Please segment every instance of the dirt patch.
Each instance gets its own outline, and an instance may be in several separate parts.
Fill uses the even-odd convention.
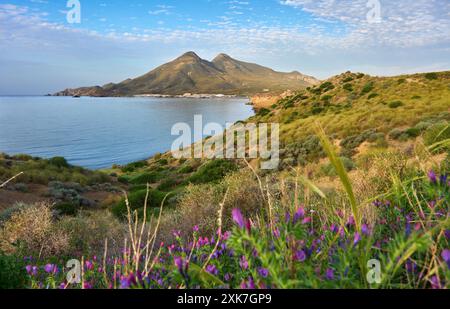
[[[13,206],[14,204],[19,203],[23,203],[32,204],[42,202],[51,202],[45,195],[47,191],[47,187],[42,185],[28,185],[28,192],[22,192],[3,189],[0,189],[0,210],[3,210]]]

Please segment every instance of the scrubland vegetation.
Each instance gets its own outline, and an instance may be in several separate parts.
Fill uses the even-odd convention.
[[[397,288],[448,288],[450,284],[449,208],[450,200],[450,72],[380,78],[348,72],[281,100],[270,108],[261,110],[247,122],[279,122],[281,126],[281,163],[278,171],[258,171],[256,161],[244,162],[237,160],[177,160],[166,154],[125,166],[115,166],[105,174],[68,166],[62,159],[44,160],[2,157],[0,161],[0,179],[5,180],[20,172],[26,172],[7,186],[37,182],[45,184],[49,190],[63,188],[80,193],[113,182],[108,188],[116,193],[123,189],[127,196],[113,195],[101,201],[101,208],[85,205],[79,200],[66,207],[61,203],[15,204],[0,214],[0,286],[38,288]],[[75,258],[83,264],[82,282],[78,284],[67,284],[65,262]],[[379,280],[368,280],[371,260],[378,260],[381,269]]]

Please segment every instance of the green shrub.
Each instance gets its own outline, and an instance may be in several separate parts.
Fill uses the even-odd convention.
[[[268,115],[270,112],[271,111],[265,108],[261,108],[257,113],[257,117],[258,116],[262,117]]]
[[[429,73],[425,74],[425,78],[429,80],[437,80],[438,78],[438,74],[433,72],[434,73]]]
[[[322,92],[327,92],[335,88],[336,87],[332,84],[334,83],[328,82],[324,82],[326,83],[321,84],[319,88],[321,91]]]
[[[22,289],[26,287],[28,280],[28,275],[25,268],[26,266],[23,259],[18,257],[12,256],[7,256],[0,253],[0,289]]]
[[[117,178],[118,182],[125,184],[128,184],[130,179],[131,178],[127,175],[122,175]]]
[[[348,83],[347,83],[343,85],[343,89],[347,91],[351,92],[353,91],[353,87],[352,84]]]
[[[385,134],[380,132],[375,132],[371,134],[367,137],[367,141],[373,143],[378,141],[382,139],[385,139]]]
[[[446,122],[441,122],[443,123],[438,123],[428,128],[425,132],[423,137],[425,145],[430,146],[443,141],[450,139],[450,123]],[[450,149],[450,145],[449,144],[445,145],[440,149]]]
[[[163,181],[159,184],[157,188],[158,190],[166,192],[171,190],[175,188],[175,187],[179,185],[179,181],[176,180],[172,178],[170,178]]]
[[[168,160],[164,158],[165,159],[161,159],[158,161],[158,165],[159,164],[162,166],[164,166],[168,164]]]
[[[408,135],[408,137],[414,138],[419,136],[421,134],[421,130],[420,129],[416,127],[414,127],[407,129],[405,132],[406,135]]]
[[[78,205],[76,205],[73,203],[67,202],[63,202],[65,203],[59,203],[54,206],[54,209],[61,215],[74,216],[78,214]]]
[[[224,176],[232,172],[237,170],[237,167],[235,163],[231,161],[222,159],[218,159],[209,161],[203,165],[192,175],[188,178],[188,182],[195,184],[198,184],[214,182],[221,180]]]
[[[368,97],[368,99],[372,99],[377,97],[380,96],[376,93],[371,93]]]
[[[145,199],[147,194],[147,190],[145,189],[129,193],[128,198],[131,210],[139,210],[140,214],[142,215],[143,208],[145,203]],[[148,212],[152,213],[153,209],[151,208],[156,208],[160,207],[163,200],[166,195],[166,193],[156,190],[150,189],[148,198],[147,202]],[[111,212],[117,217],[123,219],[127,214],[127,208],[125,198],[118,203],[112,207]]]
[[[142,167],[148,166],[148,165],[147,161],[137,161],[139,162],[135,162],[125,165],[127,166],[122,167],[121,171],[125,173],[129,172],[132,172],[139,168],[144,168]]]
[[[147,172],[149,173],[145,173],[137,175],[129,179],[129,183],[136,185],[151,183],[149,184],[155,183],[161,179],[161,175],[155,172]]]
[[[314,107],[311,109],[311,113],[314,115],[317,115],[321,113],[325,110],[325,108],[320,106],[316,106],[318,107]]]
[[[68,168],[70,166],[67,161],[64,157],[55,157],[48,160],[48,163],[55,166],[59,168]]]
[[[352,77],[348,77],[344,79],[343,82],[344,83],[348,83],[354,80],[354,78]]]
[[[177,171],[181,174],[188,174],[193,172],[194,170],[194,168],[190,165],[186,165],[182,167]]]
[[[361,96],[362,95],[366,94],[370,92],[374,89],[374,86],[373,82],[369,82],[365,84],[361,92]]]
[[[399,101],[394,101],[390,103],[389,102],[388,106],[393,109],[400,107],[404,105],[403,102]]]
[[[395,128],[388,133],[390,134],[388,134],[391,139],[398,140],[400,137],[404,132],[404,131],[398,128]]]

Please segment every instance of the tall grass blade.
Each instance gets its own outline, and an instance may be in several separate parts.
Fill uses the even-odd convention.
[[[354,218],[355,218],[356,226],[358,231],[361,231],[361,216],[359,212],[358,206],[352,186],[350,179],[341,160],[336,153],[333,146],[327,136],[320,124],[317,124],[316,132],[327,155],[332,165],[335,169],[341,181],[348,196]]]

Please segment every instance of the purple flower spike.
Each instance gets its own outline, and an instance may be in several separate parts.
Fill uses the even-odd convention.
[[[207,264],[206,271],[209,273],[213,275],[218,275],[219,272],[215,265],[209,264],[208,266]]]
[[[442,251],[441,256],[443,259],[447,264],[447,265],[450,270],[450,250],[448,249],[446,249]]]
[[[296,211],[294,215],[293,222],[294,224],[298,222],[300,219],[304,218],[305,214],[305,211],[303,207],[299,207]]]
[[[447,183],[448,175],[446,174],[444,174],[440,176],[440,184],[443,186],[447,185]]]
[[[429,171],[428,176],[429,179],[432,184],[433,182],[433,184],[437,183],[437,177],[434,171]]]
[[[362,232],[363,234],[368,236],[369,234],[370,236],[370,231],[369,227],[365,224],[363,224],[361,228],[362,230]]]
[[[430,280],[430,282],[433,290],[434,289],[441,289],[442,287],[440,283],[440,281],[438,277],[437,276],[433,276]]]
[[[86,261],[85,263],[87,271],[88,270],[92,270],[94,265],[91,261]]]
[[[303,262],[306,260],[306,255],[304,251],[302,250],[300,250],[295,253],[295,257],[294,258],[296,261]]]
[[[326,271],[326,278],[329,280],[334,280],[334,270],[330,268],[329,267]]]
[[[266,268],[262,268],[262,267],[258,269],[258,272],[261,277],[266,278],[268,277],[269,273],[269,272]]]
[[[36,276],[38,272],[38,268],[37,266],[27,265],[26,268],[27,273],[31,276]]]
[[[242,256],[240,259],[239,266],[240,264],[240,266],[243,270],[247,270],[249,266],[248,262],[245,256]]]
[[[58,269],[56,265],[52,264],[48,264],[44,266],[44,270],[49,274],[56,274],[58,271]]]
[[[354,236],[354,238],[353,245],[356,246],[361,240],[361,236],[357,231]]]
[[[450,230],[446,230],[445,232],[445,236],[449,241],[450,237]]]
[[[240,210],[236,208],[232,210],[232,217],[234,222],[241,228],[243,228],[245,224],[244,222],[244,218]]]

